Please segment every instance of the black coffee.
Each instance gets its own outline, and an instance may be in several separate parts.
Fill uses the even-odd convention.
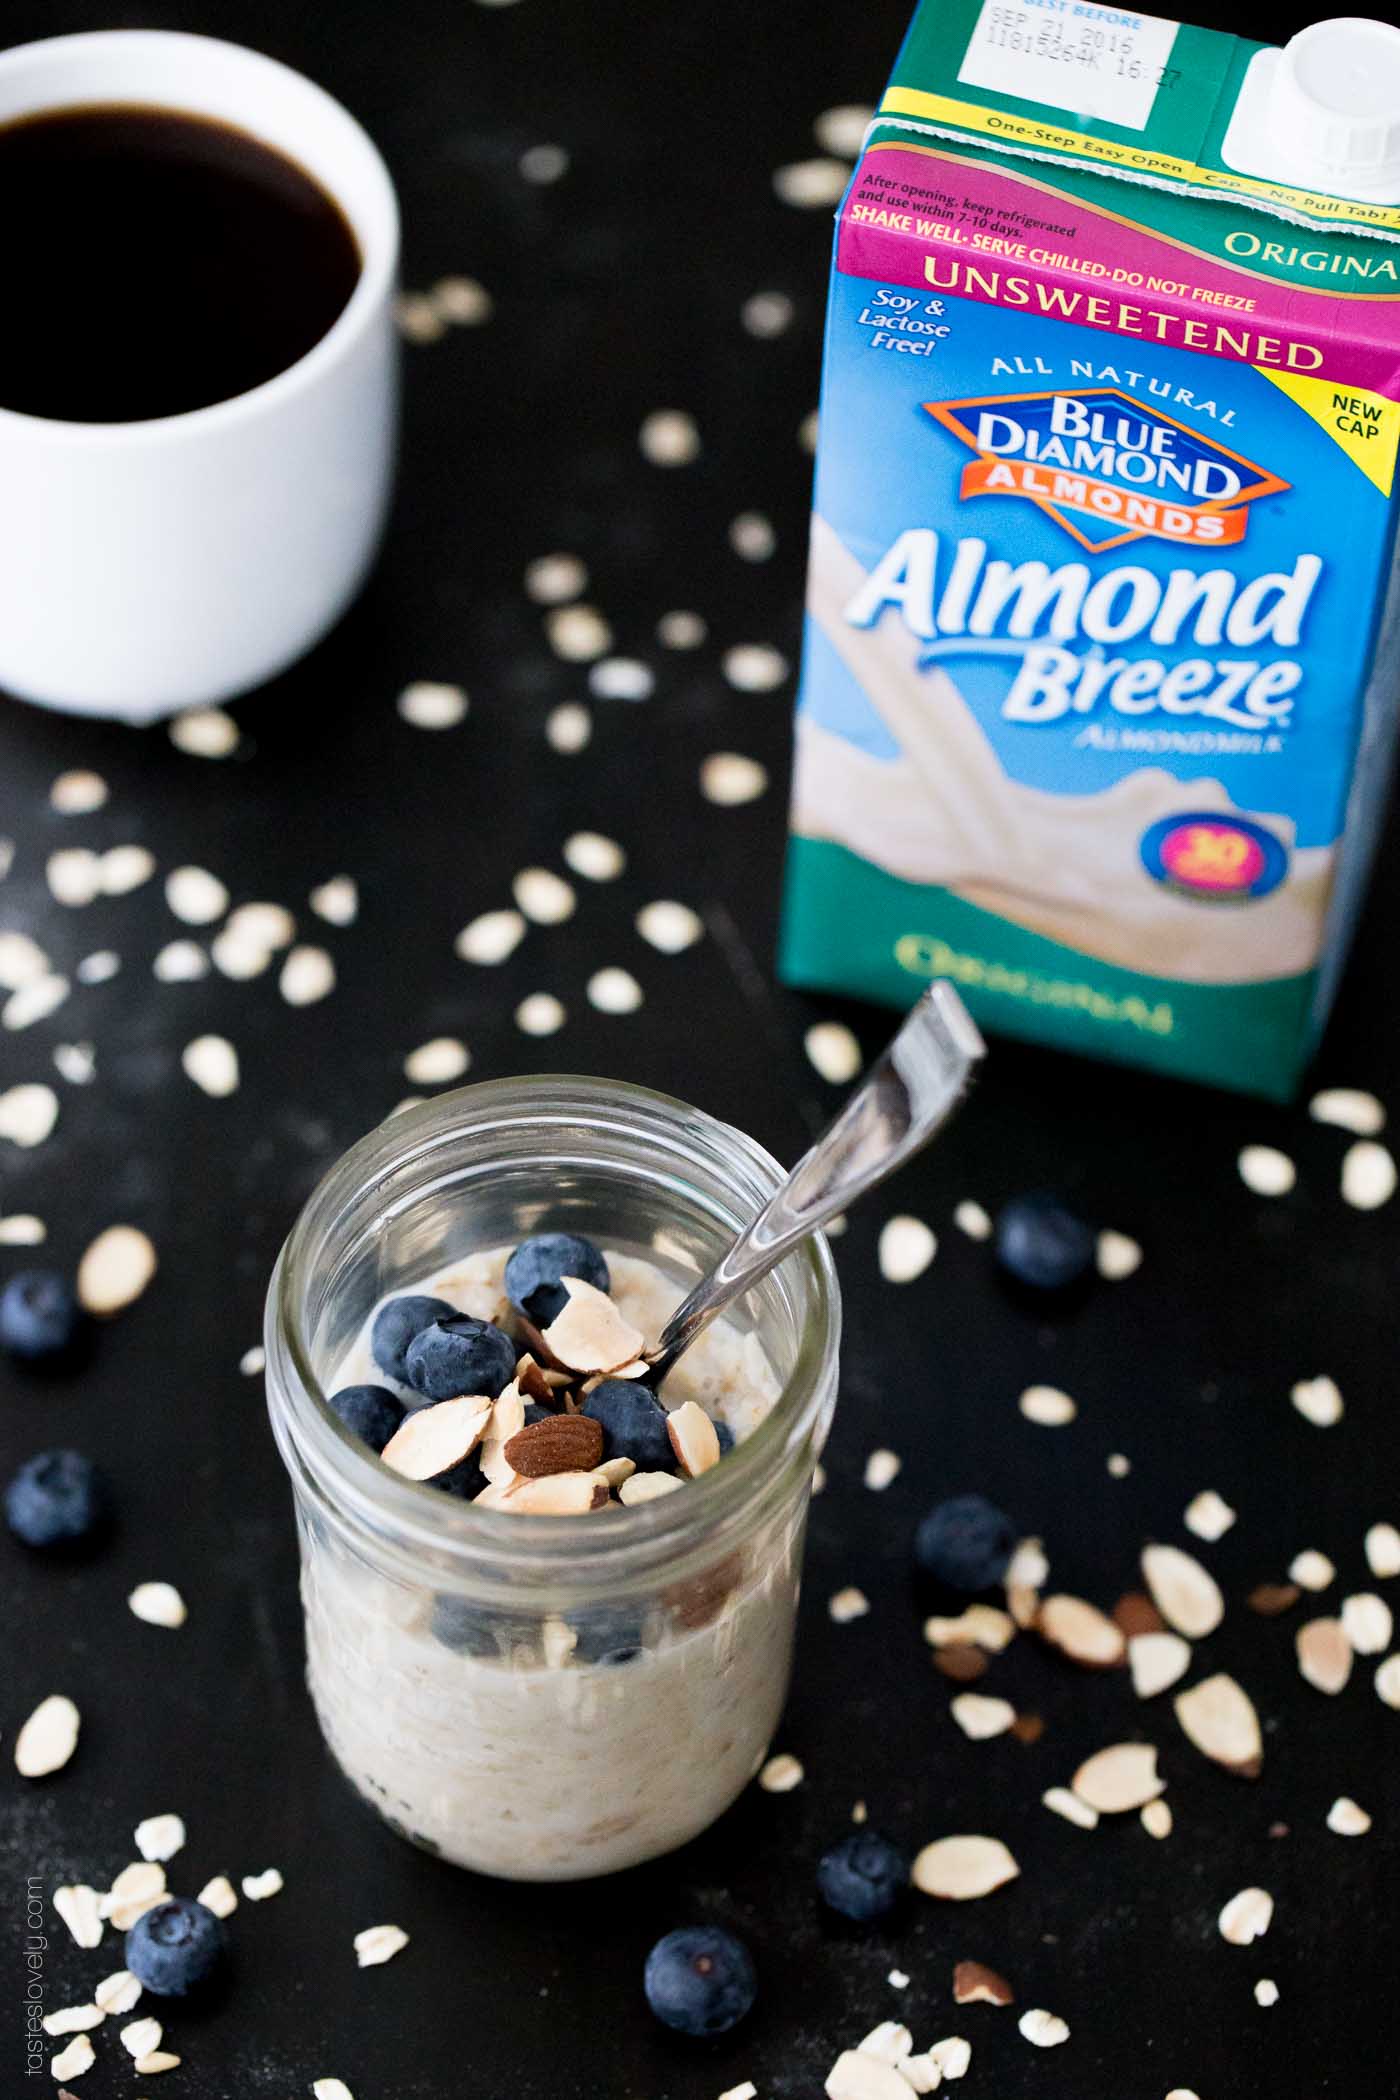
[[[186,412],[239,395],[290,367],[323,337],[350,299],[362,266],[356,238],[339,207],[306,170],[233,126],[161,108],[115,103],[44,112],[0,127],[0,252],[8,297],[0,333],[0,406],[42,417],[88,422],[125,422]]]

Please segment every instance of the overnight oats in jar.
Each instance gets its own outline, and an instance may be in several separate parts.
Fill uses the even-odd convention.
[[[782,1182],[784,1172],[753,1140],[681,1103],[620,1083],[549,1076],[469,1087],[393,1117],[346,1154],[310,1199],[277,1264],[267,1314],[268,1407],[295,1488],[310,1687],[326,1742],[354,1786],[403,1835],[460,1865],[522,1881],[568,1879],[615,1871],[676,1848],[715,1820],[759,1769],[786,1697],[808,1495],[835,1401],[840,1299],[825,1241],[808,1240],[686,1349],[653,1397],[642,1358],[677,1305]]]

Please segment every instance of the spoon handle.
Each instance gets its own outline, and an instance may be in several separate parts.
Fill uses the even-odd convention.
[[[798,1243],[897,1168],[932,1137],[960,1102],[986,1046],[953,986],[940,980],[930,987],[845,1106],[715,1268],[680,1305],[647,1357],[654,1389],[678,1356],[723,1308],[754,1285]]]

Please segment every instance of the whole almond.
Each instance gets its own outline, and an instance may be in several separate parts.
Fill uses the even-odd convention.
[[[503,1455],[517,1473],[527,1478],[539,1478],[567,1471],[592,1471],[602,1460],[604,1437],[602,1423],[584,1415],[558,1415],[522,1428],[507,1440]]]

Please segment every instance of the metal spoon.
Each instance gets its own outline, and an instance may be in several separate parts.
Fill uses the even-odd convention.
[[[712,1270],[681,1304],[644,1358],[651,1367],[647,1382],[655,1390],[680,1355],[731,1301],[750,1289],[797,1244],[887,1176],[928,1142],[959,1104],[986,1046],[957,992],[943,980],[930,987],[840,1113]]]

